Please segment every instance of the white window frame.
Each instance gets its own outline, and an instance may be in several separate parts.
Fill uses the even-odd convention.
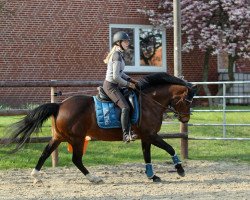
[[[156,27],[161,30],[162,30],[162,65],[161,67],[157,66],[144,66],[140,65],[140,59],[139,40],[139,29],[142,28],[152,28],[154,27],[150,25],[126,24],[110,24],[109,28],[109,32],[110,50],[112,47],[112,40],[111,35],[112,37],[111,29],[114,28],[129,28],[134,29],[134,39],[135,45],[134,43],[135,53],[135,66],[125,66],[125,67],[124,71],[127,72],[135,73],[150,72],[167,72],[166,52],[166,30],[162,28],[160,28]]]
[[[228,68],[220,68],[220,62],[221,56],[220,58],[221,54],[217,54],[217,71],[220,73],[227,73],[228,72]],[[235,73],[235,64],[234,62],[233,70]]]
[[[217,55],[217,71],[220,73],[228,72],[228,68],[221,68],[220,66],[221,62],[220,64],[221,58],[222,55],[219,53]]]

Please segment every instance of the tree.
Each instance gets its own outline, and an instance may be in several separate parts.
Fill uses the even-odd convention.
[[[248,0],[181,0],[181,7],[182,33],[185,39],[183,45],[183,51],[189,52],[196,46],[205,53],[203,68],[203,81],[208,81],[209,60],[211,55],[216,55],[220,52],[223,51],[227,52],[229,61],[228,66],[229,81],[234,81],[234,75],[233,68],[235,61],[241,58],[250,58],[250,32],[249,34],[250,26],[250,6]],[[161,0],[159,4],[159,9],[158,11],[143,9],[138,11],[145,14],[146,14],[153,25],[165,26],[167,28],[173,28],[173,2],[170,0]],[[209,87],[204,87],[205,92],[210,95]]]

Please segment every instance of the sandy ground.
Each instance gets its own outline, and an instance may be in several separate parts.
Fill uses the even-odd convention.
[[[197,199],[208,200],[212,199],[227,200],[243,200],[250,199],[250,166],[247,164],[240,164],[220,162],[186,161],[184,165],[186,172],[186,177],[179,177],[173,170],[172,164],[168,163],[160,163],[154,164],[154,172],[162,179],[162,183],[154,183],[146,178],[143,164],[128,164],[113,166],[106,166],[90,167],[89,170],[94,174],[102,178],[105,183],[97,184],[91,184],[75,167],[67,168],[47,168],[43,169],[43,183],[33,185],[33,180],[30,176],[31,170],[16,170],[0,171],[0,199],[18,200],[21,199],[42,199],[47,200],[58,199],[62,200],[89,199],[99,200],[108,199],[136,199],[138,200],[143,199],[147,200],[152,199]]]

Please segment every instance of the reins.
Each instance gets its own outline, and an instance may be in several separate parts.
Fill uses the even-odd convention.
[[[146,98],[145,99],[152,102],[156,104],[162,108],[164,109],[164,113],[168,111],[170,111],[174,113],[176,115],[173,115],[177,118],[181,116],[182,115],[188,115],[192,114],[190,112],[186,113],[182,113],[177,111],[172,107],[174,106],[168,105],[167,107],[161,104],[161,103],[150,97],[146,94],[141,91],[141,88],[137,89],[138,88],[134,89],[139,93],[139,97],[140,109],[141,111],[141,96],[148,97]],[[185,99],[187,102],[192,103],[192,101],[190,101],[186,99]],[[177,104],[181,101],[179,101],[175,104]]]
[[[140,95],[147,97],[146,100],[147,100],[151,101],[155,103],[161,107],[165,110],[169,109],[167,108],[169,107],[164,106],[159,102],[150,97],[146,94],[144,93],[140,90],[137,89],[135,90],[139,92],[139,96]]]

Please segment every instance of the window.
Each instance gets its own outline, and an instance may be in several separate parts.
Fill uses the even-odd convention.
[[[227,52],[223,51],[220,51],[217,56],[217,60],[218,72],[227,72],[228,70],[228,56]]]
[[[229,62],[228,53],[225,51],[222,50],[218,53],[217,58],[217,64],[218,72],[228,72],[228,68]],[[235,71],[235,64],[234,62],[233,71]]]
[[[137,25],[125,25],[111,24],[110,27],[110,50],[112,47],[112,39],[114,34],[119,31],[125,31],[129,36],[131,40],[130,43],[130,47],[124,54],[125,61],[126,65],[125,70],[127,72],[166,72],[166,43],[165,30],[152,27],[153,26]]]

